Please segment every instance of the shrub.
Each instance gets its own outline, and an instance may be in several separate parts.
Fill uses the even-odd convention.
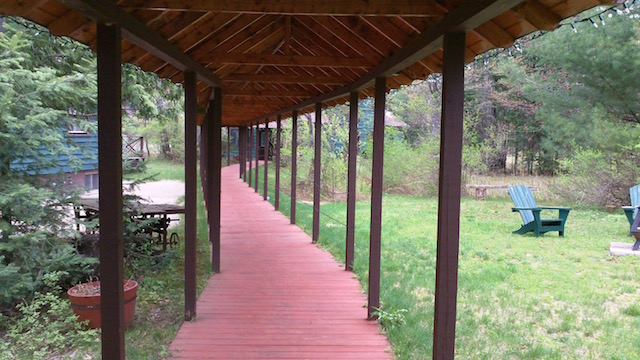
[[[556,186],[558,194],[564,198],[574,202],[605,207],[616,207],[629,204],[629,188],[638,183],[640,179],[640,159],[631,151],[625,151],[614,155],[605,153],[599,150],[581,149],[574,153],[572,158],[561,161],[561,168],[565,173],[560,176]]]
[[[63,355],[67,349],[88,347],[98,341],[98,330],[83,330],[83,324],[79,323],[72,311],[67,300],[61,297],[63,289],[58,285],[68,274],[63,271],[57,271],[43,275],[43,282],[50,290],[44,293],[37,293],[31,301],[22,303],[17,305],[18,317],[11,322],[4,339],[0,340],[0,358],[10,359],[31,358],[43,358]]]
[[[385,192],[390,193],[394,193],[424,195],[436,195],[438,190],[439,145],[437,141],[424,141],[416,146],[411,146],[393,130],[389,129],[385,140],[384,179]]]

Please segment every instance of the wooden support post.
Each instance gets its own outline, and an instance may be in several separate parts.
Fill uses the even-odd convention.
[[[227,166],[231,165],[231,128],[227,126]]]
[[[345,270],[349,271],[353,271],[354,252],[355,242],[355,216],[356,194],[356,184],[357,176],[356,172],[358,145],[358,104],[359,96],[358,92],[350,92],[350,109],[349,132],[348,163],[348,183],[347,192],[346,241],[345,264]]]
[[[313,213],[312,236],[312,242],[315,243],[318,241],[319,235],[320,204],[321,174],[321,129],[322,103],[316,103],[315,112],[315,118],[314,163],[314,170]]]
[[[373,319],[376,317],[372,314],[380,307],[380,273],[381,241],[382,202],[383,190],[383,176],[385,111],[386,77],[378,77],[375,81],[375,94],[374,117],[372,163],[371,217],[370,226],[369,276],[368,289],[368,318]]]
[[[244,181],[246,181],[247,173],[247,164],[248,142],[248,128],[245,126],[242,127],[243,141],[241,151],[243,156],[242,165],[242,177]]]
[[[258,192],[259,169],[259,152],[261,136],[259,129],[259,125],[260,124],[256,123],[256,137],[255,142],[256,140],[255,149],[255,164],[254,185],[254,189],[257,194]]]
[[[293,110],[292,115],[292,143],[291,166],[291,188],[290,192],[291,196],[290,203],[290,224],[296,224],[296,202],[297,180],[297,150],[298,142],[297,137],[298,127],[297,114],[297,110]]]
[[[122,185],[122,143],[121,120],[121,30],[119,26],[98,23],[97,28],[98,115],[98,121],[99,203],[99,216],[100,230],[99,238],[101,279],[102,359],[125,359],[123,279],[124,275],[123,264],[123,208]]]
[[[190,321],[196,316],[196,286],[197,242],[196,238],[197,218],[197,174],[196,170],[197,158],[196,138],[197,126],[197,83],[196,74],[190,70],[185,73],[184,87],[185,91],[185,213],[184,217],[185,221],[184,231],[185,237],[184,245],[185,257],[184,265],[185,277],[185,321]]]
[[[265,122],[265,126],[263,134],[264,138],[264,147],[263,154],[264,158],[263,179],[263,200],[268,201],[268,163],[269,147],[269,143],[270,135],[268,125],[268,118]]]
[[[248,145],[249,149],[248,164],[248,183],[250,187],[252,183],[252,170],[253,154],[254,136],[253,125],[249,125],[249,132]]]
[[[243,178],[245,163],[246,150],[244,146],[245,138],[245,127],[238,127],[238,149],[239,171],[239,178]]]
[[[208,116],[209,128],[209,140],[211,143],[211,148],[208,173],[208,181],[210,189],[210,202],[209,207],[210,227],[209,236],[212,248],[211,256],[212,268],[215,273],[220,273],[220,211],[221,179],[221,157],[222,153],[221,144],[222,89],[218,87],[214,89],[214,98],[210,103]]]
[[[275,151],[276,155],[275,166],[275,183],[274,206],[275,210],[279,210],[280,190],[280,177],[281,155],[281,150],[280,152],[281,144],[281,116],[277,114],[276,133],[276,142]]]
[[[464,99],[464,81],[465,33],[449,33],[444,36],[443,80],[442,103],[439,182],[437,246],[433,351],[433,359],[454,359],[458,267],[461,173]]]

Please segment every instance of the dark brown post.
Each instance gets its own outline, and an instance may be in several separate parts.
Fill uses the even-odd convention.
[[[263,154],[264,158],[263,187],[263,200],[268,201],[268,163],[269,141],[270,135],[268,125],[268,118],[265,122],[265,126],[263,135],[264,137],[264,149]]]
[[[348,176],[347,199],[347,213],[346,220],[347,220],[346,235],[345,270],[349,271],[353,271],[354,251],[355,216],[356,194],[356,167],[358,147],[358,104],[359,96],[358,92],[351,92],[350,97],[349,143],[348,154]]]
[[[314,157],[314,180],[313,213],[312,236],[312,242],[315,243],[318,241],[319,235],[320,202],[321,172],[321,125],[322,103],[316,103],[315,116],[315,124]]]
[[[246,153],[245,142],[246,138],[245,127],[238,127],[238,149],[239,171],[239,178],[243,178],[245,171],[245,165],[246,167],[245,159]]]
[[[254,189],[257,194],[258,192],[259,168],[259,152],[261,136],[259,129],[259,125],[257,122],[256,127],[256,135],[255,156],[255,164],[254,185]]]
[[[119,26],[98,23],[97,28],[98,113],[99,179],[99,221],[101,230],[99,237],[101,279],[102,359],[125,359],[123,280],[124,275],[123,264],[123,209],[122,186],[122,145],[121,122],[121,30]]]
[[[297,180],[297,148],[298,144],[297,137],[298,126],[297,117],[297,110],[293,110],[292,115],[292,143],[291,166],[291,187],[290,194],[291,192],[290,207],[290,223],[295,225],[296,221],[296,202]]]
[[[254,140],[254,136],[253,125],[249,125],[249,134],[248,145],[249,149],[248,164],[248,183],[250,187],[252,183],[252,170],[253,154]]]
[[[433,354],[434,359],[454,359],[458,268],[459,234],[460,200],[462,147],[463,125],[464,83],[465,33],[449,33],[444,36],[443,80],[440,155],[437,247]]]
[[[207,204],[209,191],[207,184],[207,177],[208,155],[209,148],[208,135],[208,130],[207,121],[206,118],[200,128],[201,131],[200,136],[200,169],[201,185],[203,193],[203,198],[205,205],[205,209],[207,208]],[[208,215],[207,217],[207,223],[209,220]]]
[[[280,152],[281,144],[281,115],[277,115],[276,132],[276,143],[275,150],[276,154],[275,167],[275,183],[274,206],[275,210],[279,210],[280,186],[280,174],[281,156]]]
[[[221,158],[222,160],[221,138],[222,92],[220,86],[214,89],[214,99],[210,102],[208,118],[209,126],[209,140],[211,144],[211,150],[209,158],[208,181],[210,196],[209,210],[210,224],[209,238],[212,246],[212,268],[215,273],[220,273],[220,202],[221,180]]]
[[[231,128],[230,126],[226,126],[227,143],[226,156],[226,166],[230,166],[231,156]]]
[[[184,215],[185,223],[184,229],[185,237],[185,259],[184,263],[185,269],[185,321],[190,321],[196,316],[196,270],[197,258],[196,254],[197,202],[197,174],[196,170],[197,154],[196,142],[197,122],[197,101],[196,74],[190,70],[185,73],[184,87],[185,91],[185,217]]]
[[[378,77],[375,81],[375,94],[374,117],[372,162],[371,216],[370,227],[369,277],[368,288],[368,318],[371,319],[375,318],[374,313],[380,305],[380,273],[381,239],[382,201],[383,189],[383,177],[385,110],[386,77]]]

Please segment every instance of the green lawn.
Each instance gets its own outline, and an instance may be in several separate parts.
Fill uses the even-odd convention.
[[[551,232],[539,238],[510,234],[522,223],[519,214],[510,212],[511,200],[503,198],[493,198],[482,202],[470,198],[462,200],[456,354],[458,359],[640,359],[640,258],[608,256],[609,242],[633,242],[628,233],[628,223],[621,210],[613,214],[597,210],[576,208],[570,213],[564,239]],[[432,342],[436,249],[437,199],[386,195],[383,202],[382,265],[381,301],[383,310],[393,313],[406,308],[406,323],[387,330],[398,359],[430,359]],[[320,245],[330,250],[338,260],[344,259],[346,203],[332,203],[321,206],[321,210],[340,222],[321,215]],[[365,289],[367,285],[370,203],[358,201],[356,213],[356,252],[354,266],[356,274]],[[298,203],[297,222],[307,232],[311,231],[311,207]],[[290,199],[282,193],[281,210],[288,215]],[[286,176],[282,182],[284,191],[289,192],[289,180]],[[274,183],[271,167],[270,184]],[[272,187],[270,198],[273,203],[274,196]]]
[[[146,181],[163,180],[177,180],[184,181],[184,164],[162,159],[147,159],[145,163],[146,170],[144,172],[125,174],[123,178],[130,180],[135,180],[146,179],[151,177],[153,178]]]

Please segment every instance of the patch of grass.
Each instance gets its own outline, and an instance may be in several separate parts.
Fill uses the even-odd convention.
[[[136,173],[132,173],[124,175],[124,178],[128,180],[139,180],[146,179],[153,176],[153,180],[177,180],[184,181],[184,164],[168,160],[153,158],[145,160],[146,169],[144,172]]]
[[[555,233],[548,233],[538,238],[511,234],[521,223],[520,215],[511,212],[512,201],[507,197],[491,197],[483,201],[467,198],[462,199],[456,344],[456,357],[460,359],[498,358],[551,359],[640,359],[640,277],[640,259],[633,257],[611,257],[607,249],[612,241],[631,242],[625,217],[621,212],[614,214],[594,209],[580,208],[570,212],[563,239]],[[386,329],[397,359],[428,359],[432,354],[438,199],[387,195],[383,199],[381,309],[406,309],[405,324]],[[329,249],[338,261],[344,261],[346,203],[330,203],[321,205],[321,222],[319,246]],[[356,205],[356,251],[354,264],[355,274],[365,290],[367,288],[370,204],[365,200]],[[297,223],[305,232],[311,233],[312,212],[309,206],[297,203]],[[280,210],[289,216],[289,197],[281,192]],[[274,200],[273,171],[270,166],[270,202]],[[282,183],[283,191],[289,192],[289,181]],[[553,204],[543,198],[540,204]],[[554,201],[555,205],[572,206]]]
[[[640,317],[640,305],[637,305],[635,304],[623,309],[622,313],[633,317]]]

